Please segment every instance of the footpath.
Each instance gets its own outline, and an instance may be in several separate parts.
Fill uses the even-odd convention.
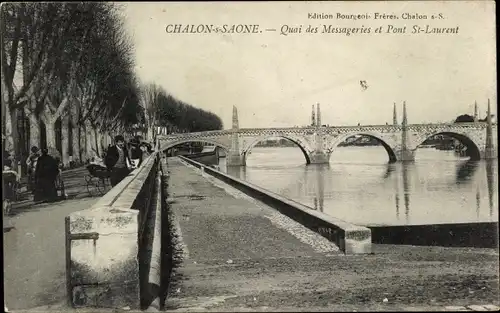
[[[176,158],[168,158],[170,172],[169,199],[176,250],[175,260],[165,308],[172,311],[389,311],[498,310],[499,283],[498,264],[498,250],[488,249],[374,245],[374,254],[346,256],[333,244],[262,203],[249,197]]]
[[[89,196],[84,177],[87,173],[86,169],[82,168],[63,172],[63,178],[66,188],[68,199],[52,203],[34,205],[31,194],[24,192],[21,196],[21,200],[13,204],[10,215],[4,218],[14,227],[3,233],[4,303],[10,311],[38,308],[45,310],[59,309],[64,308],[65,298],[65,258],[64,217],[73,212],[88,208],[96,202],[99,198]]]

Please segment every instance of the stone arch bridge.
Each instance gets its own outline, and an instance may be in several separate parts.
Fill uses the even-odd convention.
[[[403,123],[399,125],[379,125],[330,127],[317,125],[305,127],[281,128],[238,128],[237,109],[233,108],[233,128],[229,130],[212,131],[164,135],[157,136],[161,150],[165,150],[180,144],[191,142],[205,142],[221,147],[227,151],[227,165],[234,166],[245,166],[247,155],[256,144],[267,139],[276,137],[288,139],[294,143],[301,149],[308,164],[328,163],[333,150],[342,142],[351,136],[362,135],[377,139],[383,146],[389,155],[389,162],[406,161],[414,161],[416,150],[426,139],[436,135],[447,135],[458,140],[467,147],[467,154],[472,159],[497,158],[497,123],[493,124],[489,118],[487,122],[458,123],[440,124],[406,124],[406,109],[403,113]]]

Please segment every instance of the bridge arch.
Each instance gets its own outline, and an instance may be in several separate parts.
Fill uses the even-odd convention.
[[[183,139],[174,141],[166,142],[168,143],[162,142],[161,138],[160,140],[160,150],[164,151],[174,147],[185,143],[196,142],[202,142],[212,144],[219,147],[223,148],[227,152],[229,151],[229,147],[227,145],[215,140],[199,138],[191,138],[187,139]]]
[[[481,150],[479,147],[480,145],[469,135],[465,133],[456,132],[450,131],[438,131],[419,137],[416,147],[418,148],[424,142],[428,139],[434,136],[441,135],[445,135],[452,138],[457,140],[464,145],[467,149],[467,156],[469,156],[471,160],[481,160]]]
[[[257,138],[252,141],[243,151],[243,156],[245,160],[245,164],[246,163],[246,159],[251,150],[252,150],[257,143],[267,140],[271,138],[281,138],[286,139],[292,142],[297,146],[299,147],[303,154],[306,160],[306,163],[309,164],[311,163],[310,157],[308,151],[310,151],[309,147],[308,147],[307,143],[301,142],[306,140],[305,139],[297,138],[293,136],[285,135],[265,135]]]
[[[347,139],[354,136],[363,136],[375,139],[383,146],[387,153],[389,158],[389,163],[393,163],[397,161],[397,157],[393,147],[396,146],[390,144],[385,140],[384,140],[382,135],[380,134],[368,132],[352,132],[346,134],[340,135],[333,143],[329,150],[329,154],[331,157],[331,154],[336,147]]]

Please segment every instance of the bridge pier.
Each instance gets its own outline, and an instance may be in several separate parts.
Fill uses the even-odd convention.
[[[246,159],[244,155],[239,154],[230,152],[226,157],[226,165],[229,166],[245,166],[246,164]]]
[[[493,147],[487,147],[482,155],[482,159],[494,159],[498,158],[498,150]]]
[[[308,158],[307,163],[310,164],[327,164],[329,163],[330,155],[329,153],[322,151],[314,151],[308,155]]]
[[[406,162],[411,161],[415,161],[415,151],[404,149],[402,150],[396,151],[395,150],[397,159],[396,161]],[[392,160],[390,160],[390,162],[395,162]]]

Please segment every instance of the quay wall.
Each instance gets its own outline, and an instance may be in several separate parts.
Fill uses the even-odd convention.
[[[499,243],[499,231],[498,222],[483,222],[479,223],[463,223],[418,225],[396,226],[392,225],[386,226],[366,226],[372,230],[372,237],[373,243],[382,244],[395,244],[421,246],[465,247],[486,248],[494,248],[498,249]]]
[[[166,161],[157,153],[152,153],[137,170],[136,169],[95,203],[91,208],[74,213],[66,217],[66,285],[68,306],[79,308],[91,307],[100,308],[119,308],[128,307],[133,310],[145,309],[158,299],[161,287],[162,239],[162,219],[165,218],[162,189],[162,168],[161,163]]]

